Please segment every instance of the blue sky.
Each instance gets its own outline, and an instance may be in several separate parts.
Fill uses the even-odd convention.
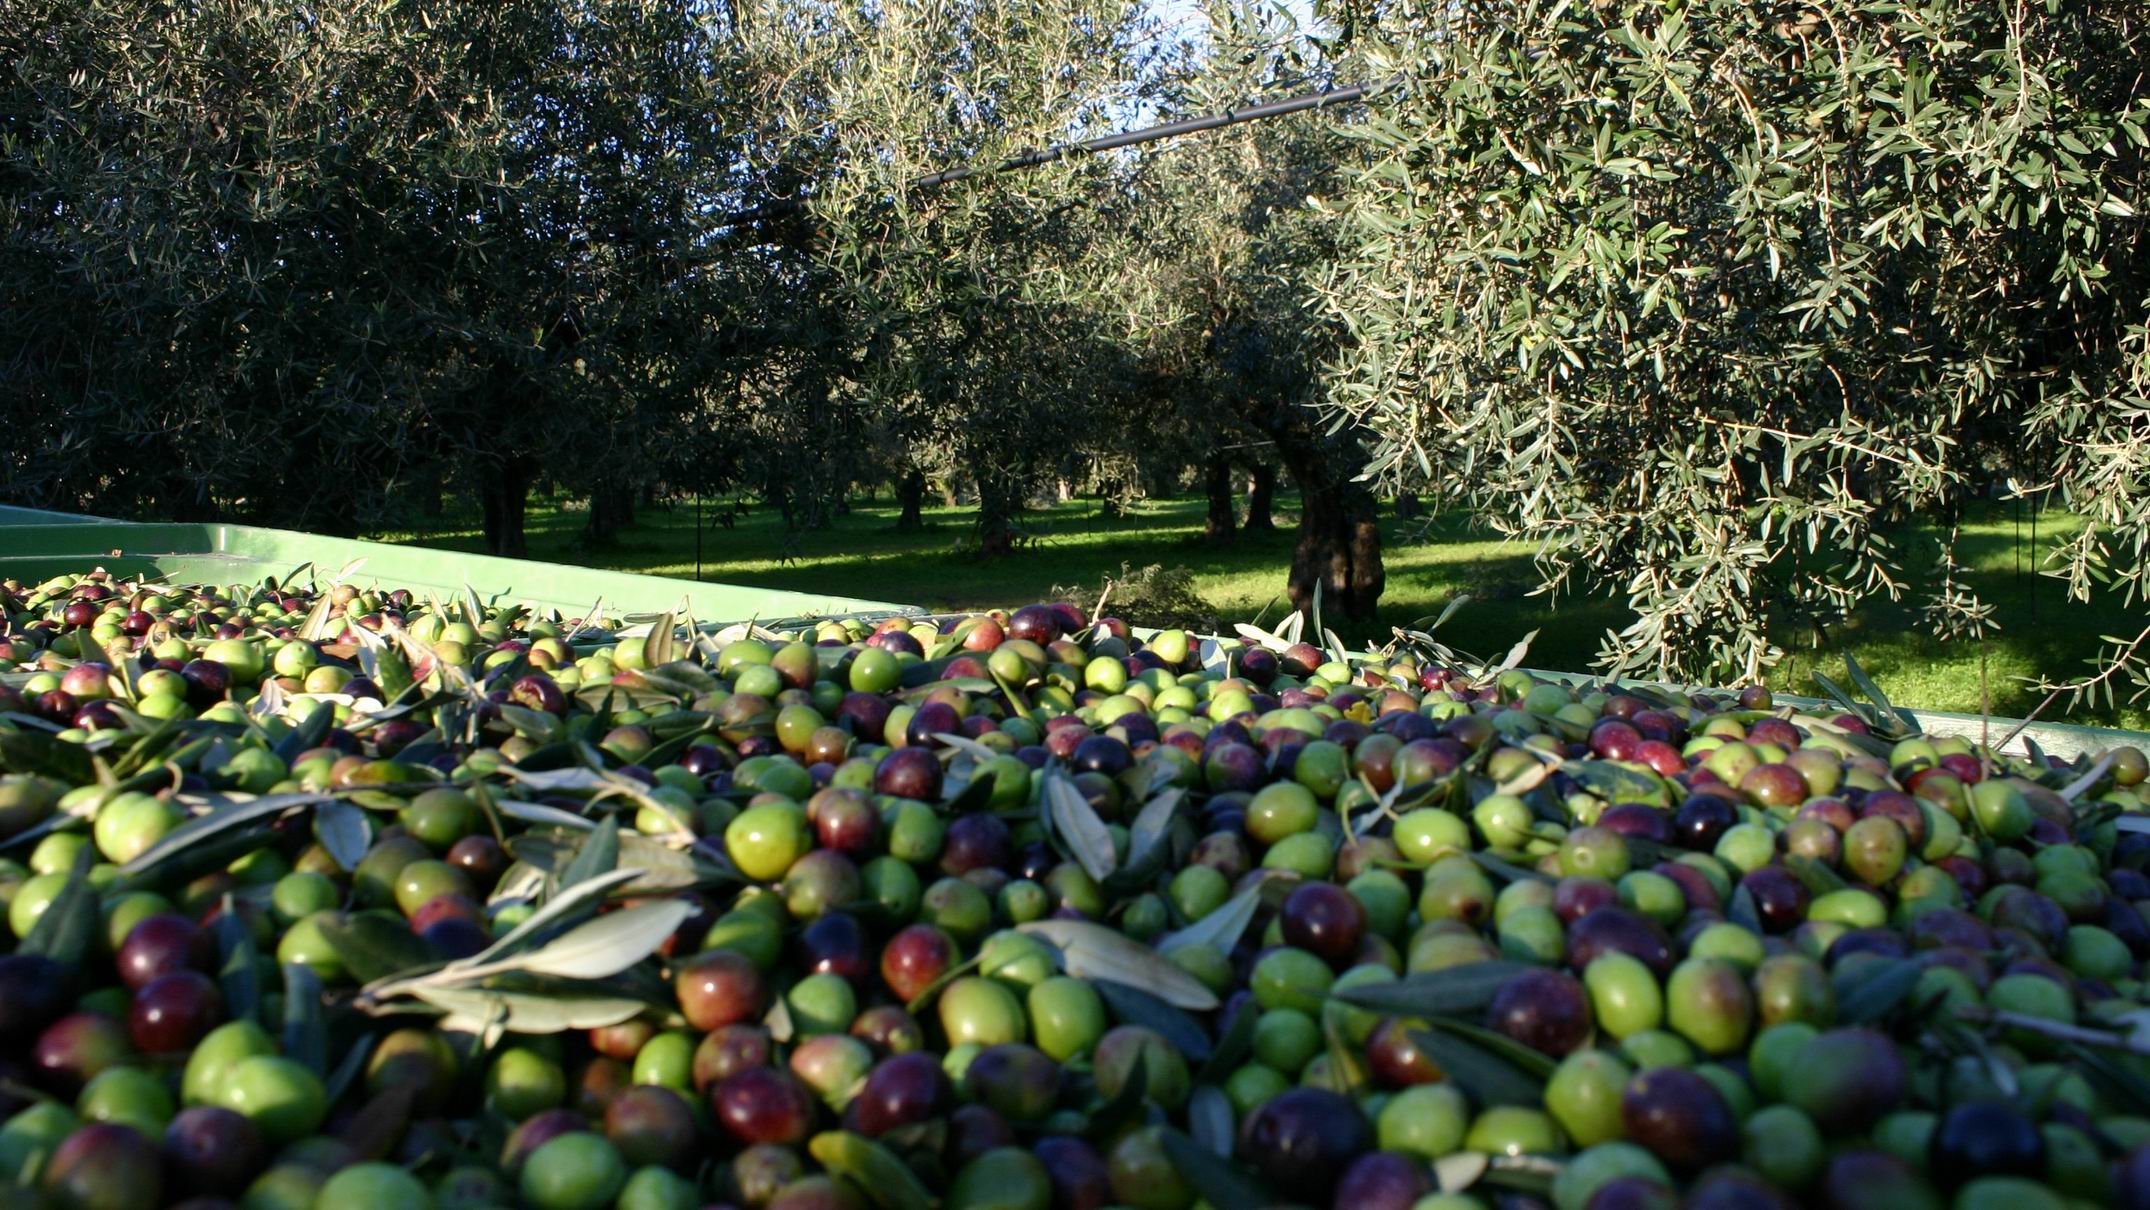
[[[1194,0],[1153,0],[1152,9],[1169,22],[1182,28],[1191,35],[1196,35],[1206,28],[1206,22]],[[1284,6],[1294,13],[1302,25],[1312,24],[1312,0],[1284,0]]]

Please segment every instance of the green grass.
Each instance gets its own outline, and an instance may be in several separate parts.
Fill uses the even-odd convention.
[[[1195,575],[1199,591],[1227,620],[1276,619],[1283,611],[1284,572],[1292,545],[1293,499],[1279,500],[1278,532],[1214,546],[1201,539],[1202,501],[1188,498],[1143,501],[1112,519],[1091,500],[1026,513],[1023,525],[1036,544],[1009,558],[982,561],[964,552],[973,517],[969,509],[929,509],[924,533],[896,533],[893,505],[885,499],[855,506],[829,529],[787,535],[775,509],[759,509],[726,531],[709,518],[702,529],[700,575],[705,580],[905,602],[936,610],[971,609],[1036,601],[1055,585],[1096,586],[1126,565],[1184,566]],[[1993,714],[2018,717],[2038,704],[2025,678],[2081,676],[2104,635],[2136,633],[2145,615],[2112,597],[2069,603],[2059,582],[2034,574],[2039,558],[2079,523],[2051,512],[2039,517],[2036,547],[2011,510],[1994,506],[1967,518],[1957,551],[1971,587],[1995,608],[2001,632],[1983,643],[1943,642],[1922,631],[1916,577],[1904,602],[1873,602],[1834,635],[1900,706],[1978,712],[1981,701],[1981,659]],[[1467,651],[1497,654],[1528,631],[1539,631],[1526,662],[1544,668],[1587,671],[1604,632],[1632,616],[1618,601],[1569,599],[1554,607],[1527,593],[1535,582],[1528,550],[1500,542],[1461,516],[1440,519],[1422,540],[1402,541],[1403,524],[1391,524],[1387,586],[1378,623],[1347,637],[1370,638],[1437,613],[1461,591],[1474,597],[1440,632],[1445,642]],[[579,539],[586,515],[578,502],[535,501],[527,528],[532,559],[683,578],[696,576],[695,509],[643,510],[612,546],[588,549]],[[1812,640],[1802,634],[1782,639],[1793,652],[1768,678],[1786,692],[1817,693],[1809,674],[1817,668],[1844,683],[1839,651],[1802,649]],[[483,548],[476,516],[452,514],[421,527],[376,535],[390,541],[475,551]],[[2045,720],[2150,728],[2150,711],[2124,705],[2115,710],[2048,710]],[[1897,536],[1910,568],[1930,566],[1936,541],[1929,531]]]

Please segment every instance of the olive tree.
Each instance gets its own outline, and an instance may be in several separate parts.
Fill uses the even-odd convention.
[[[1319,586],[1326,614],[1369,620],[1386,581],[1375,499],[1358,476],[1367,456],[1357,423],[1329,424],[1311,406],[1323,395],[1323,364],[1339,356],[1343,327],[1317,307],[1318,284],[1338,250],[1339,222],[1317,204],[1343,184],[1356,150],[1323,118],[1303,115],[1243,125],[1207,134],[1143,159],[1135,188],[1142,221],[1123,259],[1154,279],[1153,355],[1170,368],[1179,405],[1163,418],[1190,444],[1211,496],[1211,533],[1228,525],[1233,461],[1288,470],[1301,495],[1300,522],[1286,586],[1296,607],[1309,607]],[[1319,43],[1297,28],[1288,11],[1271,4],[1221,0],[1202,9],[1210,31],[1206,50],[1172,78],[1167,113],[1215,113],[1256,98],[1295,94],[1332,83]],[[1249,514],[1267,522],[1268,501],[1254,500]]]
[[[526,492],[540,469],[598,495],[600,531],[608,492],[642,481],[695,406],[738,275],[702,264],[705,234],[739,142],[710,25],[697,9],[647,0],[436,6],[369,0],[326,8],[278,0],[175,6],[37,1],[15,9],[0,41],[11,70],[0,84],[0,304],[11,341],[0,371],[25,420],[0,437],[0,490],[30,501],[165,515],[237,514],[334,530],[381,512],[410,481],[452,471],[476,487],[493,549],[520,554]]]
[[[1779,654],[1773,640],[1801,623],[1824,625],[1876,594],[1899,595],[1908,574],[1890,525],[1915,510],[1946,510],[1998,475],[2092,519],[2051,570],[2080,594],[2104,577],[2139,595],[2150,582],[2145,326],[2150,307],[2150,194],[2144,179],[2150,112],[2141,77],[2150,31],[2129,0],[1932,0],[1609,4],[1568,0],[1396,0],[1372,16],[1337,10],[1355,68],[1390,86],[1350,132],[1370,158],[1334,203],[1349,224],[1348,250],[1324,285],[1328,307],[1347,331],[1325,406],[1381,435],[1369,464],[1382,479],[1475,508],[1538,555],[1546,591],[1624,594],[1637,619],[1602,644],[1606,668],[1695,676],[1756,672]],[[1935,624],[1973,631],[1987,623],[1976,600],[1946,575]]]
[[[741,23],[741,42],[771,86],[757,97],[774,121],[765,156],[795,171],[810,216],[816,272],[841,320],[828,345],[853,387],[846,398],[872,421],[849,426],[845,440],[872,433],[901,447],[897,460],[914,502],[927,473],[962,475],[978,492],[979,550],[1003,554],[1016,539],[1016,516],[1043,473],[1080,439],[1100,395],[1124,374],[1123,353],[1097,300],[1110,288],[1108,267],[1091,255],[1112,190],[1113,164],[1085,159],[914,191],[912,180],[956,166],[990,167],[1018,154],[1105,130],[1139,89],[1146,15],[1132,0],[997,0],[965,5],[899,0],[880,6],[767,5]]]

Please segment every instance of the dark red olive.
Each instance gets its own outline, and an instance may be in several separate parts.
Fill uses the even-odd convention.
[[[1312,952],[1339,969],[1351,964],[1357,957],[1366,922],[1366,913],[1358,898],[1335,883],[1311,880],[1293,890],[1280,909],[1279,919],[1285,944]]]
[[[1952,1188],[1974,1177],[1991,1175],[2035,1177],[2045,1173],[2046,1143],[2037,1125],[2011,1104],[1995,1101],[1976,1101],[1953,1106],[1939,1121],[1931,1138],[1928,1169],[1935,1180],[1945,1188]]]
[[[167,1170],[180,1189],[203,1194],[235,1194],[242,1191],[267,1160],[266,1145],[252,1120],[226,1107],[201,1105],[184,1108],[169,1122],[163,1137],[163,1153]]]
[[[1372,1131],[1365,1116],[1351,1100],[1328,1089],[1298,1086],[1273,1097],[1250,1115],[1241,1131],[1238,1146],[1241,1158],[1252,1164],[1272,1188],[1290,1198],[1315,1203],[1324,1202],[1350,1163],[1372,1147]]]
[[[764,1067],[744,1070],[717,1084],[711,1094],[711,1107],[720,1125],[741,1142],[795,1145],[806,1141],[814,1122],[814,1101],[805,1085],[787,1071]]]
[[[1344,1172],[1335,1189],[1333,1210],[1408,1210],[1422,1197],[1433,1190],[1425,1166],[1396,1153],[1375,1151],[1362,1155]]]
[[[1574,922],[1568,932],[1567,955],[1570,966],[1577,971],[1584,970],[1596,957],[1609,952],[1625,953],[1649,966],[1661,978],[1669,974],[1673,964],[1671,941],[1654,921],[1633,911],[1618,906],[1606,906],[1595,909]]]
[[[1668,1067],[1649,1070],[1634,1077],[1624,1092],[1621,1107],[1622,1121],[1629,1140],[1650,1150],[1674,1170],[1693,1172],[1738,1155],[1741,1143],[1740,1126],[1724,1096],[1709,1080],[1687,1069]]]
[[[878,793],[904,798],[931,802],[940,799],[943,777],[942,765],[932,752],[918,747],[904,747],[891,752],[876,767],[875,788]]]
[[[860,1133],[875,1136],[940,1115],[953,1097],[953,1088],[937,1056],[925,1051],[914,1051],[887,1058],[873,1068],[856,1098],[852,1101],[848,1112]]]
[[[1487,1011],[1488,1026],[1517,1041],[1550,1056],[1562,1057],[1588,1042],[1593,1026],[1589,997],[1579,980],[1559,971],[1534,969],[1515,974],[1498,989]]]

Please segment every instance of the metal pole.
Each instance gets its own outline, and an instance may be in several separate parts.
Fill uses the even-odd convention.
[[[703,519],[702,498],[697,490],[695,494],[695,578],[698,583],[702,578],[702,529]]]
[[[1023,153],[990,167],[960,166],[912,179],[905,187],[911,190],[928,189],[974,177],[1037,166],[1080,155],[1088,155],[1267,118],[1357,102],[1395,81],[1347,85],[1233,109],[1220,113],[1189,118]],[[797,212],[805,207],[803,198],[767,202],[729,216],[722,223],[727,226],[749,224]]]

